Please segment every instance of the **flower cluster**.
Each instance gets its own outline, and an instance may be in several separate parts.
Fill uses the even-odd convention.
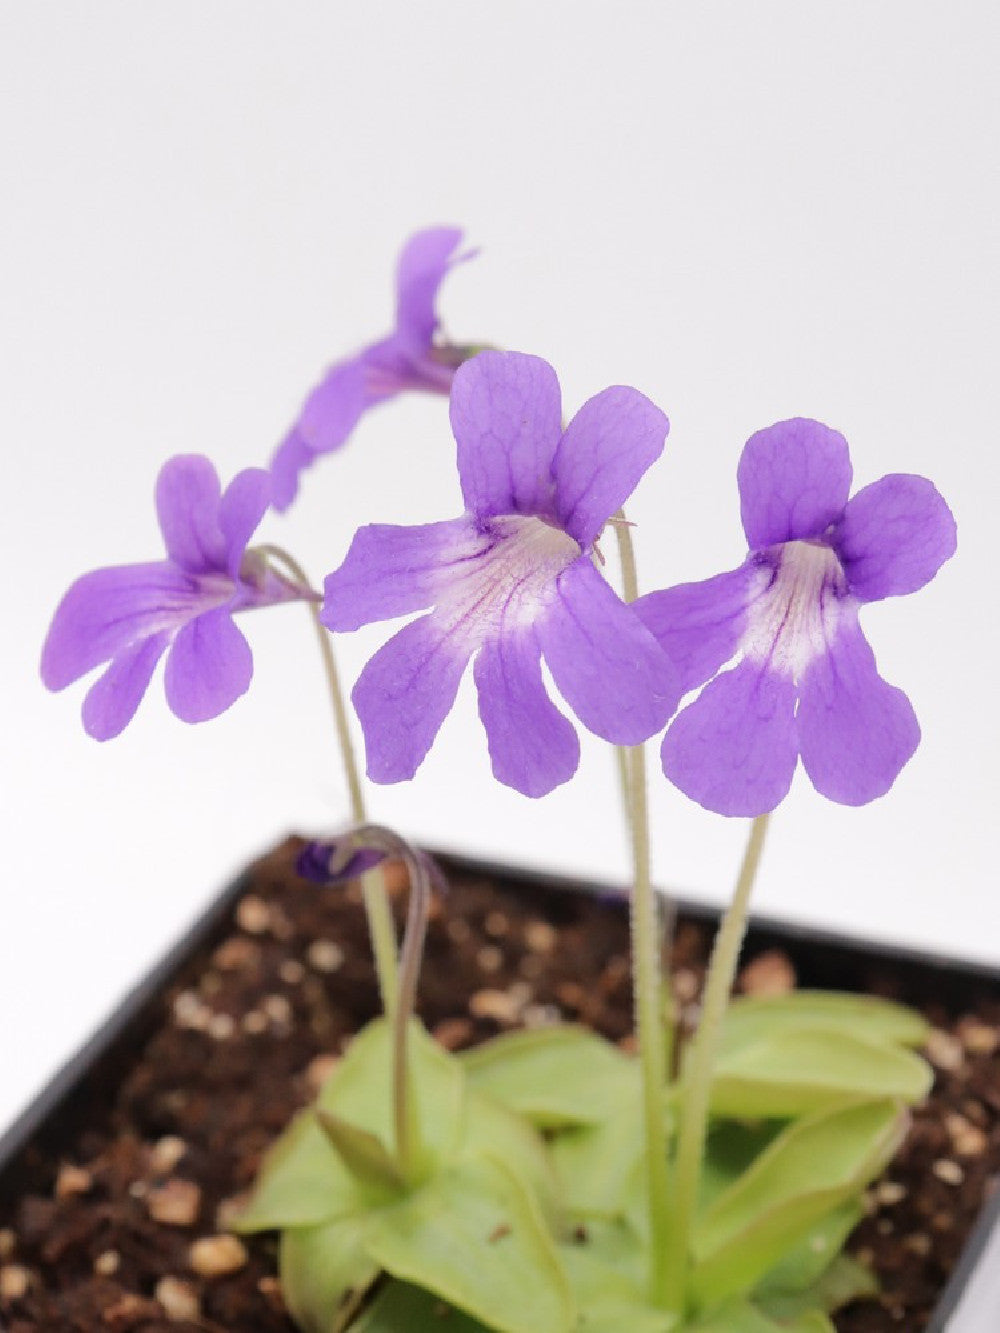
[[[933,1072],[912,1050],[927,1036],[922,1019],[886,1002],[808,992],[782,998],[776,1023],[750,996],[732,1021],[726,1014],[768,813],[788,792],[799,760],[819,793],[858,806],[886,793],[920,741],[909,699],[880,676],[859,619],[865,605],[922,588],[956,549],[955,519],[929,480],[895,473],[851,495],[852,469],[845,438],[814,419],[783,420],[749,437],[736,470],[747,556],[738,569],[638,597],[625,504],[666,447],[668,417],[638,389],[614,385],[591,397],[565,424],[557,373],[536,355],[456,346],[439,339],[435,298],[462,236],[437,227],[415,235],[399,257],[395,330],[332,368],[313,391],[267,469],[242,470],[224,492],[208,459],[182,454],[162,467],[154,495],[167,558],[90,572],[73,584],[57,609],[41,657],[44,684],[58,690],[102,666],[82,705],[85,730],[102,741],[119,734],[132,718],[162,656],[168,706],[188,723],[218,716],[249,688],[253,659],[236,614],[298,600],[310,606],[326,661],[355,818],[346,832],[303,849],[298,874],[323,886],[359,878],[384,1013],[356,1035],[313,1107],[296,1116],[268,1155],[238,1229],[281,1231],[282,1294],[302,1328],[430,1328],[444,1301],[470,1330],[499,1333],[638,1327],[657,1333],[757,1328],[831,1328],[826,1311],[872,1289],[860,1265],[837,1266],[836,1253],[905,1129],[905,1107],[925,1097]],[[622,797],[633,838],[632,963],[637,1059],[584,1028],[557,1025],[510,1033],[473,1052],[446,1052],[415,1020],[417,982],[434,889],[446,887],[433,860],[366,816],[328,634],[406,618],[363,668],[352,693],[373,781],[411,779],[426,757],[470,667],[495,778],[531,798],[571,779],[581,758],[576,724],[621,748]],[[268,510],[288,507],[306,467],[344,443],[367,409],[408,389],[448,394],[462,512],[423,526],[363,525],[320,595],[278,547],[248,545]],[[642,743],[659,733],[664,776],[689,797],[721,815],[755,817],[735,894],[712,951],[695,1036],[669,1031],[663,1000],[670,992],[651,876]],[[388,858],[398,862],[409,888],[401,947],[386,883]],[[607,581],[599,541],[610,527],[621,549],[624,597]]]
[[[739,461],[738,482],[749,555],[739,570],[651,593],[629,606],[610,588],[596,557],[596,542],[664,448],[668,418],[638,390],[618,385],[595,395],[563,427],[559,380],[546,361],[517,352],[471,351],[437,341],[436,294],[462,239],[456,228],[432,228],[410,239],[398,263],[396,326],[387,337],[334,366],[310,395],[267,472],[249,468],[222,494],[209,461],[188,455],[170,460],[157,481],[157,510],[169,557],[165,561],[94,571],[74,584],[58,609],[42,657],[42,680],[59,690],[103,662],[110,663],[83,703],[85,727],[100,740],[116,735],[131,719],[161,655],[167,652],[166,691],[172,711],[188,722],[214,717],[248,689],[251,653],[233,613],[316,594],[276,573],[246,544],[269,506],[283,510],[294,497],[303,468],[344,443],[366,409],[409,388],[448,394],[464,513],[416,528],[372,524],[357,531],[345,561],[326,578],[321,620],[336,633],[419,612],[368,661],[351,696],[364,733],[369,777],[383,783],[412,778],[434,741],[470,661],[495,777],[528,796],[539,797],[574,775],[581,751],[575,728],[545,689],[543,662],[568,709],[587,730],[620,746],[635,746],[663,730],[662,771],[678,788],[707,808],[729,815],[756,815],[775,807],[788,791],[799,758],[817,790],[834,801],[859,805],[885,793],[916,748],[920,731],[906,695],[881,679],[857,615],[863,604],[921,588],[955,550],[955,520],[933,485],[919,476],[891,475],[849,497],[852,471],[845,439],[808,418],[780,422],[750,437]]]

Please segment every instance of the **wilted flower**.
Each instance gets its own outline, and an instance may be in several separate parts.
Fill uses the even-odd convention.
[[[439,320],[434,307],[438,290],[450,267],[475,253],[455,254],[463,236],[459,229],[439,227],[422,230],[409,239],[399,256],[396,274],[396,324],[390,335],[331,367],[309,395],[294,425],[277,449],[271,464],[275,509],[284,510],[296,497],[300,473],[319,456],[342,447],[365,411],[409,388],[448,395],[456,368],[466,354],[465,349],[434,343]]]
[[[579,763],[579,744],[574,728],[547,696],[540,667],[543,656],[565,701],[587,728],[613,743],[638,744],[662,726],[680,698],[675,673],[647,629],[611,589],[593,563],[592,550],[600,532],[662,450],[669,425],[664,414],[634,388],[610,387],[585,404],[563,432],[559,383],[550,364],[519,353],[484,352],[457,371],[449,406],[466,514],[454,520],[413,527],[371,525],[357,532],[343,566],[327,578],[322,619],[336,631],[434,608],[393,636],[365,666],[352,695],[365,734],[369,775],[377,782],[394,782],[414,776],[449,711],[470,658],[495,777],[527,795],[540,796],[571,777]]]
[[[246,552],[247,544],[269,505],[271,480],[261,468],[240,471],[223,494],[212,462],[200,455],[180,455],[166,462],[158,476],[155,492],[156,509],[167,552],[166,560],[94,570],[78,579],[61,600],[42,650],[41,675],[47,688],[59,691],[103,663],[110,663],[89,690],[82,707],[85,730],[99,741],[117,736],[133,717],[161,656],[166,652],[165,685],[168,704],[178,717],[193,724],[219,715],[248,689],[252,673],[252,651],[232,615],[245,610],[313,595],[271,572],[262,556]]]
[[[447,892],[447,880],[434,859],[427,853],[411,845],[391,830],[381,825],[362,824],[334,837],[310,841],[300,851],[296,860],[296,874],[316,884],[341,884],[361,876],[389,859],[400,859],[421,867],[429,883],[442,892]]]
[[[887,792],[918,744],[920,731],[907,696],[881,678],[857,617],[862,604],[920,589],[956,550],[956,527],[948,506],[928,479],[908,474],[890,474],[848,498],[853,474],[847,444],[839,433],[809,419],[792,419],[758,432],[746,443],[738,469],[742,519],[751,554],[738,570],[652,594],[634,603],[638,614],[680,669],[684,691],[710,682],[668,727],[661,750],[665,776],[706,808],[728,815],[753,816],[774,808],[789,790],[798,757],[818,792],[842,804],[861,805]],[[736,664],[716,675],[733,658]]]

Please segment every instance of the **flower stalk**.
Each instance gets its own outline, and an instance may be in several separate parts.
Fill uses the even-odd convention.
[[[663,953],[656,898],[651,881],[645,746],[617,747],[622,793],[631,839],[633,874],[630,921],[635,1021],[642,1078],[643,1119],[645,1140],[650,1269],[648,1276],[650,1300],[655,1304],[664,1303],[667,1287],[667,1250],[669,1228],[667,1152],[663,1099],[668,1061],[662,998],[665,992],[662,964]],[[619,510],[612,521],[618,543],[624,600],[631,603],[639,596],[634,548],[623,510]]]
[[[383,1007],[390,1021],[396,1008],[398,987],[395,928],[381,865],[361,875],[362,892]],[[364,824],[367,818],[361,782],[344,699],[330,635],[320,620],[318,600],[307,602],[314,625],[333,712],[339,747],[350,798],[353,823],[357,826]],[[290,554],[274,544],[264,544],[254,548],[270,562],[279,562],[303,588],[311,586],[304,570]]]
[[[736,973],[738,959],[747,925],[749,902],[754,885],[770,817],[768,812],[753,819],[733,899],[717,933],[706,978],[701,1017],[681,1086],[678,1141],[674,1177],[672,1232],[666,1286],[667,1307],[680,1313],[684,1309],[691,1236],[699,1181],[703,1163],[713,1069],[722,1025]]]
[[[409,1024],[415,1010],[417,980],[425,942],[430,903],[430,882],[426,865],[403,844],[398,849],[406,867],[409,881],[409,897],[407,918],[399,960],[397,1002],[390,1017],[392,1025],[392,1075],[394,1130],[397,1163],[403,1180],[411,1181],[420,1161],[419,1123],[414,1104],[407,1055]]]

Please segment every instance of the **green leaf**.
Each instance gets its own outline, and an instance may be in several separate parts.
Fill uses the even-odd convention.
[[[677,1327],[677,1316],[649,1304],[642,1284],[645,1266],[641,1246],[632,1232],[621,1224],[589,1230],[586,1242],[563,1245],[560,1251],[573,1289],[579,1311],[577,1329],[582,1333],[667,1333]]]
[[[818,1222],[797,1244],[786,1251],[777,1265],[764,1275],[755,1288],[755,1298],[762,1299],[773,1295],[780,1298],[793,1294],[811,1292],[829,1269],[848,1236],[864,1214],[864,1208],[859,1199],[850,1199]],[[827,1309],[837,1308],[811,1296],[806,1305],[817,1305]]]
[[[718,1057],[713,1078],[711,1106],[714,1115],[738,1118],[787,1117],[808,1114],[847,1096],[890,1097],[914,1104],[928,1093],[934,1075],[929,1065],[918,1055],[893,1045],[838,1030],[780,1030],[770,1037],[761,1037],[752,1044],[730,1045]]]
[[[576,1316],[567,1278],[536,1201],[509,1169],[486,1156],[455,1161],[422,1187],[395,1205],[371,1216],[366,1248],[369,1255],[396,1277],[433,1291],[447,1303],[459,1307],[501,1333],[570,1333]]]
[[[501,1160],[505,1165],[537,1199],[546,1218],[554,1229],[561,1217],[560,1191],[551,1156],[540,1134],[528,1120],[482,1094],[470,1092],[467,1097],[465,1129],[459,1151],[461,1157],[489,1156]]]
[[[486,1093],[545,1128],[599,1122],[631,1096],[638,1077],[636,1061],[593,1032],[570,1024],[549,1027],[508,1033],[461,1054],[468,1075],[470,1087]]]
[[[379,1143],[386,1156],[393,1141],[391,1065],[391,1031],[382,1018],[368,1025],[353,1039],[345,1055],[322,1090],[315,1106],[360,1131],[354,1138],[353,1172],[328,1139],[311,1109],[299,1114],[266,1154],[249,1206],[234,1225],[241,1232],[313,1225],[384,1203],[384,1186],[373,1185],[373,1173],[362,1169],[359,1146],[361,1133]],[[458,1060],[440,1048],[416,1021],[410,1026],[408,1051],[411,1070],[411,1083],[423,1147],[428,1158],[424,1170],[456,1150],[464,1112],[464,1073]],[[351,1130],[341,1130],[342,1146]]]
[[[596,1217],[611,1218],[621,1216],[626,1210],[637,1165],[644,1153],[641,1101],[637,1087],[633,1098],[607,1118],[594,1124],[574,1126],[556,1134],[550,1143],[550,1150],[561,1185],[563,1200],[568,1211],[584,1219]]]
[[[787,1333],[750,1303],[743,1300],[729,1301],[723,1306],[689,1324],[685,1324],[683,1333]]]
[[[782,1255],[827,1214],[860,1192],[886,1163],[901,1140],[907,1119],[895,1101],[883,1100],[850,1102],[791,1124],[697,1220],[693,1240],[694,1269],[691,1287],[698,1303],[705,1305],[751,1290],[758,1280],[781,1259]]]
[[[784,1122],[767,1120],[749,1124],[738,1121],[723,1120],[709,1125],[699,1186],[698,1207],[699,1213],[708,1208],[718,1196],[748,1170],[753,1161],[767,1148],[784,1128]]]
[[[375,1190],[396,1191],[404,1187],[404,1182],[393,1158],[380,1140],[373,1134],[352,1124],[321,1107],[317,1107],[315,1113],[321,1129],[350,1172],[361,1184]]]
[[[359,1181],[353,1177],[331,1147],[311,1109],[298,1114],[265,1155],[249,1205],[233,1224],[233,1229],[243,1233],[288,1227],[310,1226],[359,1211],[372,1200]]]
[[[921,1015],[902,1005],[881,998],[815,990],[801,990],[779,997],[741,997],[732,1001],[726,1013],[721,1038],[722,1050],[748,1045],[779,1032],[803,1030],[837,1030],[887,1044],[917,1047],[926,1039],[928,1025]]]
[[[849,1255],[837,1254],[833,1260],[808,1288],[799,1292],[760,1294],[756,1297],[762,1308],[779,1319],[801,1318],[811,1310],[818,1309],[833,1312],[852,1300],[877,1296],[879,1288],[877,1280],[871,1271]]]
[[[279,1261],[283,1296],[291,1314],[304,1333],[337,1333],[346,1326],[365,1293],[378,1274],[378,1265],[369,1258],[364,1248],[367,1220],[363,1216],[343,1219],[317,1227],[287,1230],[282,1235]]]
[[[463,1311],[446,1306],[435,1294],[403,1282],[392,1280],[387,1283],[356,1323],[351,1326],[351,1333],[489,1333],[489,1327]]]
[[[380,1019],[368,1025],[352,1040],[344,1057],[321,1092],[316,1105],[367,1131],[388,1146],[394,1143],[392,1083],[392,1032],[386,1020]],[[431,1161],[445,1160],[455,1152],[461,1132],[464,1109],[465,1077],[460,1061],[440,1047],[415,1019],[408,1028],[408,1056],[411,1093],[420,1142]]]
[[[775,1333],[836,1333],[835,1327],[827,1315],[821,1309],[810,1309],[789,1320],[782,1319],[775,1327]]]
[[[821,1310],[813,1310],[795,1318],[790,1322],[777,1322],[749,1302],[740,1300],[731,1302],[690,1324],[684,1324],[683,1333],[835,1333],[833,1326]]]

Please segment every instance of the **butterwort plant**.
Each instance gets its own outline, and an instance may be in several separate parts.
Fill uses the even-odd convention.
[[[103,666],[83,705],[86,730],[105,741],[129,724],[161,656],[169,705],[184,722],[204,722],[236,702],[251,682],[251,653],[234,616],[297,600],[312,613],[327,673],[351,804],[348,828],[305,849],[298,870],[307,881],[362,880],[384,1012],[354,1039],[329,1082],[271,1148],[239,1229],[280,1232],[280,1273],[288,1310],[311,1333],[437,1329],[444,1309],[458,1333],[620,1333],[824,1333],[835,1304],[874,1291],[875,1277],[842,1251],[868,1186],[906,1133],[906,1108],[927,1093],[930,1070],[914,1051],[926,1034],[920,1018],[893,1003],[820,992],[730,1001],[737,957],[770,816],[789,791],[799,761],[821,796],[858,806],[885,795],[918,746],[919,728],[907,696],[881,678],[859,619],[867,604],[922,588],[956,549],[955,520],[930,481],[901,472],[851,494],[852,468],[844,437],[811,418],[790,418],[752,434],[738,462],[737,481],[748,556],[738,570],[640,596],[627,502],[663,456],[668,417],[638,388],[612,385],[565,414],[557,372],[541,357],[444,340],[435,304],[443,278],[465,254],[457,228],[428,228],[408,241],[398,261],[396,325],[383,339],[336,363],[310,395],[266,469],[245,468],[223,492],[209,460],[185,454],[164,465],[154,495],[167,558],[84,574],[58,606],[43,652],[42,679],[56,690]],[[419,1023],[414,1000],[431,898],[445,888],[431,859],[368,817],[332,649],[333,635],[407,617],[363,668],[350,696],[364,740],[368,778],[377,784],[414,780],[470,669],[495,779],[535,800],[577,774],[580,726],[614,747],[631,838],[633,975],[637,1055],[628,1055],[592,1032],[562,1024],[506,1035],[459,1056],[442,1050]],[[409,390],[447,396],[461,512],[414,527],[364,522],[320,594],[282,548],[250,542],[269,509],[288,510],[309,466],[356,434],[368,409]],[[650,883],[645,742],[658,737],[664,778],[719,816],[752,820],[734,896],[715,941],[694,1038],[680,1042],[672,1020],[657,897]],[[405,929],[399,945],[382,877],[391,861],[404,865],[410,887]],[[618,546],[621,592],[607,576],[605,538]]]

